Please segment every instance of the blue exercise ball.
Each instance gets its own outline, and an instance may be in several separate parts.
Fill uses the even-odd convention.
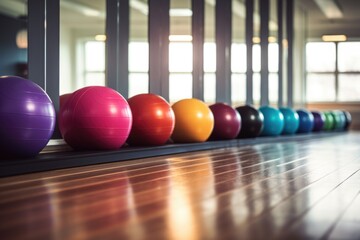
[[[290,108],[283,107],[279,109],[282,114],[283,114],[284,118],[284,127],[282,133],[283,134],[295,134],[299,127],[299,116],[297,112]]]
[[[312,131],[314,126],[314,118],[312,114],[308,111],[304,109],[299,109],[301,110],[297,110],[297,112],[299,116],[299,129],[298,127],[297,133],[308,133]]]
[[[284,126],[284,117],[282,113],[277,109],[269,106],[263,106],[259,108],[259,111],[263,114],[264,118],[264,126],[261,135],[264,136],[276,136],[281,134],[283,130]]]

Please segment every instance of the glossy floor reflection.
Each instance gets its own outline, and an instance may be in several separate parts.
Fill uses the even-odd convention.
[[[360,239],[360,133],[349,133],[327,138],[281,143],[265,144],[235,148],[221,149],[128,161],[19,176],[0,179],[0,239],[188,239],[316,239],[320,238],[341,239]]]

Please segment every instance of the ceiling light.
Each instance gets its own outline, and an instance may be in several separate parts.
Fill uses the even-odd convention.
[[[346,41],[347,40],[347,36],[345,35],[323,35],[322,38],[323,41],[334,42]]]
[[[24,49],[28,47],[28,37],[27,30],[25,29],[23,29],[19,31],[16,36],[16,44],[18,48]]]
[[[327,18],[332,19],[341,18],[343,17],[343,13],[338,4],[335,0],[315,0],[315,1],[321,10],[325,15]]]
[[[277,40],[277,38],[273,36],[269,36],[268,38],[268,42],[271,43],[275,43]]]
[[[190,35],[170,35],[169,37],[169,41],[178,42],[191,42],[192,40],[192,36]]]
[[[192,10],[185,8],[173,8],[175,9],[170,9],[170,12],[169,13],[171,17],[191,17],[192,15]]]
[[[96,35],[95,38],[96,41],[106,41],[106,35]]]
[[[253,37],[252,42],[253,40],[253,43],[257,44],[261,42],[261,41],[260,37]]]
[[[268,42],[271,43],[275,43],[277,40],[277,38],[273,36],[269,36],[268,38]],[[253,43],[257,44],[261,42],[261,38],[259,37],[253,37]]]
[[[147,15],[148,15],[148,5],[145,3],[138,0],[131,0],[130,2],[130,6],[134,9],[135,9],[141,12],[142,14]]]

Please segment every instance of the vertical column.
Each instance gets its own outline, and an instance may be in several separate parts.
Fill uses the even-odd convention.
[[[253,70],[252,66],[253,58],[253,43],[254,23],[253,19],[254,9],[254,0],[246,0],[246,25],[245,34],[246,34],[245,38],[247,51],[246,52],[247,56],[246,57],[247,61],[246,82],[246,104],[250,105],[253,104]]]
[[[28,2],[28,63],[29,79],[37,84],[45,90],[45,26],[45,10],[46,0],[33,0]]]
[[[335,100],[338,101],[339,101],[339,77],[338,60],[338,46],[339,42],[335,42]]]
[[[261,0],[260,3],[260,35],[261,41],[260,45],[261,49],[261,68],[260,72],[261,78],[261,91],[260,104],[261,106],[268,105],[269,103],[269,81],[268,58],[268,47],[269,25],[269,0]]]
[[[148,30],[149,44],[149,92],[160,95],[169,101],[169,38],[169,18],[170,0],[149,0],[149,26]]]
[[[216,3],[216,67],[216,102],[225,102],[231,105],[231,47],[232,13],[232,0],[217,0]]]
[[[118,34],[118,81],[117,90],[126,98],[128,98],[129,86],[129,72],[128,68],[129,68],[128,64],[129,54],[129,33],[130,17],[129,10],[130,12],[129,4],[129,0],[119,0],[118,17],[119,15]]]
[[[29,79],[37,84],[45,90],[53,102],[56,112],[59,110],[59,90],[60,86],[59,79],[59,10],[60,12],[59,4],[59,0],[35,0],[33,1],[28,1],[28,16],[29,20],[28,33],[28,49]],[[53,138],[60,138],[60,134],[58,128],[56,128],[53,135]]]
[[[118,55],[119,55],[117,42],[118,36],[118,27],[119,19],[118,12],[119,4],[118,0],[107,0],[106,3],[106,72],[107,86],[112,88],[116,90],[118,89]]]
[[[59,97],[60,91],[59,92],[60,85],[59,72],[60,62],[59,64],[60,54],[60,42],[59,40],[60,36],[59,31],[60,33],[59,19],[60,5],[59,0],[46,0],[46,11],[45,40],[45,89],[48,94],[52,100],[57,112],[59,109]]]
[[[119,91],[126,99],[128,96],[128,54],[129,32],[129,0],[107,0],[106,5],[107,10],[106,25],[106,34],[107,38],[106,43],[106,66],[107,86]]]
[[[293,57],[294,49],[293,51],[294,41],[294,0],[287,0],[286,9],[286,23],[287,23],[286,27],[288,43],[288,54],[287,75],[287,100],[288,98],[287,105],[289,107],[293,107]]]
[[[205,4],[204,0],[192,0],[192,13],[193,11],[192,20],[192,26],[193,48],[193,97],[204,101],[204,93],[203,84],[204,78],[203,59],[204,51],[203,53],[204,39],[204,30]]]
[[[278,107],[282,107],[283,105],[283,46],[282,42],[283,38],[283,0],[277,0],[277,8],[278,28],[278,37],[277,35],[278,41],[278,90]]]

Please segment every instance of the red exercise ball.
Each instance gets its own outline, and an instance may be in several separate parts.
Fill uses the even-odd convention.
[[[241,127],[241,118],[239,113],[235,109],[228,105],[224,103],[215,103],[209,107],[212,112],[214,116],[214,127],[212,133],[210,137],[211,140],[232,139],[236,138],[240,131]]]
[[[130,145],[160,145],[165,144],[170,137],[173,131],[175,122],[175,118],[174,113],[171,107],[167,101],[160,96],[153,94],[139,94],[129,99],[128,102],[132,112],[133,118],[133,123],[132,127],[127,143]]]
[[[60,110],[59,128],[64,139],[69,145],[75,149],[86,149],[103,150],[118,149],[124,144],[130,132],[132,124],[132,116],[130,108],[126,100],[117,92],[111,88],[99,86],[92,86],[80,89],[71,94]]]

